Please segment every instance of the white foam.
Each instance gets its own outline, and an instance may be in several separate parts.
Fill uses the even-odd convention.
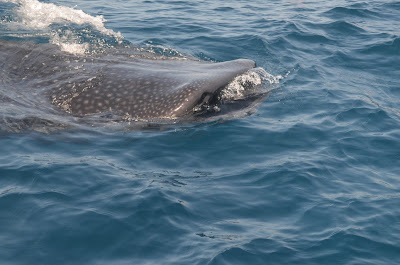
[[[57,23],[72,23],[80,25],[87,24],[91,25],[102,34],[114,37],[120,42],[123,38],[122,34],[106,28],[104,24],[106,21],[103,16],[92,16],[80,10],[73,8],[62,6],[58,6],[51,3],[43,3],[36,0],[0,0],[0,1],[12,3],[16,4],[17,6],[14,11],[16,16],[14,20],[8,24],[11,26],[18,27],[23,27],[24,29],[39,30],[50,30],[51,32],[50,25]],[[82,53],[82,49],[87,49],[88,45],[79,43],[78,38],[70,31],[63,36],[57,36],[57,34],[50,34],[50,42],[58,45],[65,51],[75,53]]]
[[[96,29],[104,34],[117,37],[122,37],[121,33],[117,33],[112,30],[105,28],[104,24],[106,21],[103,16],[92,16],[85,13],[81,10],[63,6],[58,6],[51,3],[42,3],[37,0],[1,0],[5,2],[10,2],[18,5],[16,11],[18,16],[21,20],[18,22],[20,23],[28,28],[35,29],[43,29],[48,28],[51,24],[59,22],[69,22],[79,24],[79,25],[87,23],[92,25]]]
[[[79,40],[72,32],[68,30],[64,32],[64,35],[60,36],[56,33],[52,34],[50,38],[50,42],[54,44],[59,46],[63,51],[73,54],[79,55],[83,54],[89,50],[89,46],[91,46],[87,43],[80,43]]]
[[[249,91],[260,85],[264,83],[264,84],[269,85],[274,84],[278,84],[283,77],[280,75],[275,76],[270,74],[263,69],[258,67],[250,70],[247,72],[234,78],[221,92],[220,97],[221,100],[237,100],[245,98],[251,91]]]

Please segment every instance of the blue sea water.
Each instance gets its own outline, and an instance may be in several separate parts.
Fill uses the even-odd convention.
[[[93,24],[75,21],[63,22],[51,20],[54,13],[71,15],[69,7],[85,12],[84,22],[102,14],[107,22],[98,26],[99,31],[120,32],[124,40],[142,46],[192,55],[203,60],[224,61],[242,58],[252,59],[269,73],[283,77],[277,87],[255,112],[245,117],[150,130],[93,126],[46,130],[46,124],[27,121],[24,126],[8,123],[12,108],[1,108],[0,157],[0,264],[400,264],[400,1],[303,1],[299,0],[277,1],[184,1],[151,0],[129,1],[44,1],[52,11],[32,15],[38,4],[37,0],[0,1],[0,38],[48,41],[56,33],[77,40],[67,32],[85,32],[75,44],[111,42],[106,37],[92,34]]]

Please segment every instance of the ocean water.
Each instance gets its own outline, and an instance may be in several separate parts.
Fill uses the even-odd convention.
[[[200,122],[139,129],[126,121],[113,126],[76,122],[67,115],[56,116],[33,104],[16,104],[30,100],[28,91],[17,82],[9,82],[9,75],[3,69],[8,63],[1,52],[0,119],[0,264],[400,264],[400,1],[376,1],[260,1],[184,1],[151,0],[133,1],[65,1],[1,0],[0,5],[0,39],[24,42],[52,43],[65,53],[82,54],[127,42],[166,56],[187,55],[206,61],[220,62],[241,58],[251,59],[270,76],[265,85],[270,91],[269,97],[245,115]]]

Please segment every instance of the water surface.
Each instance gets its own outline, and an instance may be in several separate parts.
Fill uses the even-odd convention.
[[[0,1],[0,38],[24,41],[52,42],[71,52],[79,52],[83,49],[116,45],[118,39],[166,54],[184,53],[208,61],[224,61],[241,58],[251,59],[273,76],[283,76],[276,88],[255,112],[241,118],[144,130],[133,130],[126,126],[115,127],[89,126],[62,127],[25,120],[23,128],[9,122],[11,117],[30,117],[34,111],[1,102],[0,170],[0,264],[330,264],[399,264],[400,257],[400,111],[398,104],[400,97],[400,1],[232,1],[228,3],[220,1],[46,1],[41,3],[54,4],[52,12],[33,15],[38,1],[21,1]],[[16,84],[6,91],[10,97],[22,88]],[[79,16],[62,6],[85,12]],[[0,89],[11,87],[4,78]],[[51,14],[66,15],[60,20],[54,19]]]

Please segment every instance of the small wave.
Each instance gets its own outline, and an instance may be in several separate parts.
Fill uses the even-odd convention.
[[[352,37],[359,36],[364,36],[368,34],[368,31],[359,24],[358,23],[341,20],[331,22],[317,23],[306,22],[305,24],[309,31],[314,31],[318,32],[323,31],[326,38],[331,39],[337,41],[337,36],[347,36],[345,37],[352,36]]]
[[[384,3],[383,2],[382,7],[394,10],[400,10],[400,1],[391,1],[387,3]]]
[[[396,39],[386,41],[383,43],[375,43],[372,45],[367,47],[363,47],[363,49],[359,51],[364,54],[376,54],[381,56],[385,56],[396,57],[400,54],[400,38],[394,38]]]
[[[334,18],[343,19],[343,17],[352,17],[369,18],[378,17],[378,14],[374,12],[367,9],[356,8],[342,7],[335,7],[324,13],[330,17]]]
[[[334,40],[323,35],[312,33],[307,33],[299,31],[300,32],[293,32],[288,34],[287,37],[291,40],[292,40],[303,43],[307,42],[308,43],[313,44],[315,43],[320,44],[324,43],[325,44],[335,44],[335,42]]]
[[[223,12],[232,11],[236,10],[234,8],[225,6],[226,7],[218,7],[213,10],[215,11],[219,11]]]

